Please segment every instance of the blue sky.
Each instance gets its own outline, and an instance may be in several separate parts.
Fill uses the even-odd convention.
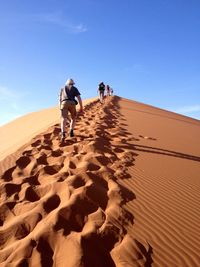
[[[97,85],[101,80],[113,87],[115,94],[124,97],[200,119],[200,0],[74,0],[0,0],[0,125],[26,113],[57,105],[58,94],[61,87],[69,76],[73,78],[82,95],[83,99],[95,96]]]

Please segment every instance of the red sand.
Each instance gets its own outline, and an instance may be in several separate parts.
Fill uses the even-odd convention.
[[[40,123],[32,113],[28,120],[34,122],[34,129],[29,133],[21,131],[21,141],[11,149],[10,142],[6,144],[7,152],[3,151],[1,155],[2,160],[0,166],[1,177],[0,182],[1,201],[0,208],[0,266],[8,266],[105,267],[163,266],[170,267],[200,267],[200,163],[200,121],[136,102],[114,96],[109,98],[102,107],[98,101],[94,101],[86,106],[84,116],[79,117],[75,132],[76,136],[61,143],[59,137],[60,131],[55,108],[40,112]],[[51,127],[41,130],[42,115],[53,119],[48,121]],[[11,123],[9,127],[16,129],[21,128],[24,117]],[[2,132],[8,125],[0,128],[0,139]],[[31,141],[30,136],[34,137]]]

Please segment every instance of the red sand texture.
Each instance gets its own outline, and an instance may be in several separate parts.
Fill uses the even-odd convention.
[[[61,144],[59,137],[60,128],[58,122],[38,134],[31,141],[27,141],[28,133],[21,132],[21,141],[26,140],[20,148],[2,160],[0,164],[0,266],[63,267],[133,267],[138,266],[151,267],[200,267],[200,121],[136,102],[114,96],[109,98],[102,107],[98,101],[94,101],[85,106],[84,116],[79,116],[75,132],[76,136],[72,138],[67,138],[65,143]],[[56,109],[50,109],[45,111],[52,120],[52,125],[55,117]],[[35,125],[35,133],[41,129],[41,124],[32,117],[32,121]],[[21,127],[20,120],[15,120],[10,126]],[[0,138],[2,129],[6,130],[7,125],[0,129]]]

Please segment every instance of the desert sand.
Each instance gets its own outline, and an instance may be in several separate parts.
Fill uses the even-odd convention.
[[[4,141],[0,156],[0,266],[85,267],[133,267],[138,266],[151,267],[200,267],[200,121],[161,109],[119,97],[115,96],[107,98],[102,106],[98,100],[91,100],[85,107],[84,116],[79,116],[73,138],[67,137],[65,142],[61,144],[60,137],[59,115],[56,108],[29,115],[28,122],[31,121],[32,129],[24,129],[26,116],[10,123],[9,128],[16,130],[15,135],[5,139],[8,124],[0,128],[0,139]]]
[[[45,130],[49,127],[59,122],[59,116],[60,116],[58,107],[54,107],[39,111],[30,113],[24,116],[20,117],[13,121],[1,127],[0,128],[0,136],[1,140],[0,145],[0,161],[9,155],[16,152],[17,149],[21,147],[25,144],[32,138]],[[97,98],[90,98],[92,99],[83,100],[83,105],[86,105],[92,101],[93,101]]]

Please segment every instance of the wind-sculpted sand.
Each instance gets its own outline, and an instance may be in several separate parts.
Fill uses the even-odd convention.
[[[115,96],[107,99],[103,106],[97,100],[87,105],[83,116],[78,117],[74,138],[67,138],[65,142],[60,141],[60,129],[58,124],[53,125],[44,132],[37,135],[15,153],[1,161],[0,192],[1,196],[0,213],[0,266],[25,266],[88,267],[181,266],[200,267],[200,233],[199,229],[200,213],[200,148],[197,140],[200,135],[200,125],[199,121],[161,110],[132,101],[126,100]],[[179,136],[179,140],[173,140],[175,136]],[[184,143],[190,140],[190,145]]]

